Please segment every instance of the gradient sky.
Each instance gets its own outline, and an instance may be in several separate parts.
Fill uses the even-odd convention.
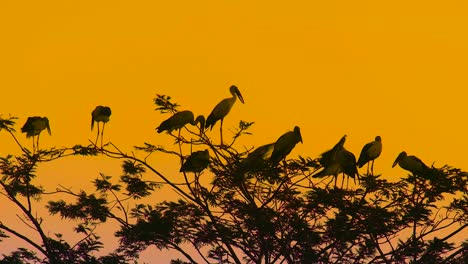
[[[333,146],[344,134],[349,135],[345,147],[358,155],[363,145],[380,135],[383,141],[383,154],[375,163],[375,171],[394,181],[406,174],[401,168],[390,168],[396,156],[403,150],[419,157],[429,165],[441,166],[445,164],[466,169],[467,129],[468,62],[467,1],[173,1],[81,1],[0,1],[0,114],[18,116],[18,131],[29,115],[47,116],[51,121],[52,138],[45,134],[41,137],[41,146],[67,146],[86,143],[95,136],[90,130],[90,113],[96,105],[109,105],[113,113],[106,129],[106,139],[126,149],[146,141],[155,144],[172,144],[172,138],[155,133],[154,128],[167,117],[155,112],[152,100],[156,94],[168,94],[184,108],[206,116],[221,99],[231,96],[227,90],[231,84],[237,85],[244,96],[245,104],[237,103],[225,121],[225,138],[240,120],[255,121],[251,136],[244,138],[238,146],[248,147],[273,142],[282,134],[297,125],[301,127],[304,142],[290,154],[315,157]],[[118,176],[120,172],[119,163],[102,158],[84,159],[73,158],[42,166],[40,182],[50,189],[59,184],[84,189],[101,172]],[[0,133],[0,155],[16,152],[15,147],[5,133]],[[157,161],[162,172],[175,174],[177,163]],[[18,135],[23,144],[32,145],[23,135]],[[213,129],[213,137],[218,138],[218,129]]]

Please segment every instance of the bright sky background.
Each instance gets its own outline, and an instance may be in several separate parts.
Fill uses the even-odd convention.
[[[445,164],[466,169],[468,60],[467,1],[165,1],[0,1],[0,114],[18,116],[18,131],[29,115],[47,116],[51,122],[52,138],[45,134],[41,137],[41,146],[67,146],[86,143],[96,135],[90,131],[90,114],[96,105],[109,105],[113,113],[106,129],[106,139],[127,150],[146,141],[155,144],[172,144],[172,140],[153,131],[165,117],[155,111],[152,100],[156,94],[167,94],[187,109],[206,116],[220,100],[230,96],[228,89],[233,83],[238,86],[246,100],[244,106],[238,101],[225,121],[225,138],[241,119],[256,122],[253,128],[254,135],[244,138],[239,146],[249,147],[274,142],[279,136],[297,125],[301,127],[304,144],[299,146],[290,154],[315,157],[332,147],[344,134],[349,135],[345,147],[358,156],[363,145],[380,135],[383,141],[383,154],[375,163],[375,171],[394,181],[406,174],[401,168],[390,168],[396,156],[403,150],[422,159],[429,165],[441,166]],[[52,189],[58,184],[82,188],[100,172],[119,176],[120,164],[103,159],[72,159],[45,166],[40,170],[43,185]],[[5,133],[0,133],[0,152],[3,156],[17,150]],[[170,175],[179,169],[168,162],[156,166]],[[31,142],[18,134],[23,144],[30,146]],[[218,138],[217,125],[211,134]]]

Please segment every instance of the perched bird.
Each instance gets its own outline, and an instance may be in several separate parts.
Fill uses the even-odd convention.
[[[190,124],[196,126],[199,122],[200,124],[200,130],[202,131],[204,130],[205,118],[201,115],[197,116],[197,117],[194,121],[194,115],[191,111],[187,110],[183,111],[181,111],[174,114],[170,117],[161,123],[156,129],[158,133],[163,133],[161,132],[166,131],[170,134],[171,134],[173,130],[178,130],[182,129],[185,125]]]
[[[372,163],[371,170],[373,176],[374,174],[373,168],[374,164],[374,160],[379,157],[382,151],[382,145],[381,138],[380,136],[376,136],[374,141],[371,142],[366,144],[363,148],[360,154],[357,164],[359,168],[363,167],[366,163],[368,164],[367,169],[367,174],[369,174],[369,164]]]
[[[331,149],[321,154],[321,156],[319,160],[319,163],[324,167],[326,167],[333,164],[335,161],[336,163],[336,155],[338,151],[344,149],[344,144],[346,140],[347,136],[348,135],[344,135],[336,145]]]
[[[286,158],[286,157],[292,150],[298,142],[299,142],[303,143],[302,138],[299,127],[295,126],[293,130],[285,133],[275,142],[273,151],[271,155],[270,160],[273,164],[275,164]]]
[[[242,162],[242,168],[245,170],[254,169],[260,166],[266,162],[264,161],[269,161],[274,149],[275,143],[271,143],[259,147],[250,153],[248,155]]]
[[[342,168],[343,176],[343,182],[345,174],[347,177],[347,183],[346,187],[348,187],[348,185],[349,177],[353,178],[355,184],[356,182],[356,178],[357,178],[359,182],[359,176],[357,168],[357,164],[355,156],[353,153],[344,148],[341,150],[337,152],[336,158],[338,162]],[[342,186],[343,188],[343,183]]]
[[[204,170],[208,166],[210,162],[210,158],[208,149],[205,149],[207,150],[193,152],[185,161],[181,167],[180,172],[190,172],[199,173]]]
[[[348,181],[351,176],[355,181],[356,177],[359,179],[359,176],[356,165],[356,159],[354,154],[344,148],[344,144],[346,140],[347,135],[344,135],[336,145],[331,149],[323,153],[318,161],[322,165],[323,169],[317,173],[312,176],[315,178],[322,178],[326,176],[332,176],[335,180],[335,186],[336,186],[338,175],[343,172],[343,183],[345,175],[348,175]]]
[[[32,117],[29,117],[24,125],[21,129],[22,133],[26,133],[26,138],[33,137],[33,153],[35,153],[35,151],[39,149],[39,137],[42,130],[47,129],[48,132],[50,136],[51,132],[48,117],[43,117],[36,116]],[[34,137],[37,136],[37,139],[35,143]]]
[[[224,99],[216,105],[210,114],[207,118],[205,127],[210,129],[210,131],[219,119],[221,121],[220,128],[221,145],[223,145],[222,131],[223,121],[224,119],[230,111],[235,102],[236,102],[237,98],[244,104],[244,100],[237,86],[233,85],[230,88],[230,92],[232,95],[232,97]]]
[[[100,133],[101,135],[101,147],[102,149],[103,141],[103,136],[105,124],[108,122],[111,114],[111,110],[110,107],[104,106],[98,106],[91,112],[92,117],[91,124],[91,130],[93,130],[94,124],[94,122],[97,122],[98,130],[96,139],[95,144],[96,146],[99,136]],[[99,122],[103,122],[101,134],[100,131]]]
[[[404,151],[398,155],[392,166],[393,169],[398,163],[400,167],[416,175],[422,176],[429,171],[429,168],[418,158],[414,156],[408,156],[406,152]]]

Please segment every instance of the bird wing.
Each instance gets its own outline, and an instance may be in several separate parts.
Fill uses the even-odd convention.
[[[210,127],[211,130],[215,124],[218,120],[223,119],[230,111],[234,102],[235,102],[235,97],[231,98],[228,98],[224,99],[217,104],[212,111],[208,117],[206,121],[206,127]]]
[[[360,168],[366,164],[369,160],[369,151],[372,146],[373,142],[369,142],[371,143],[367,143],[363,148],[361,152],[357,163],[358,163],[359,168]]]
[[[33,128],[33,124],[32,126],[33,120],[33,118],[32,117],[28,117],[27,121],[25,123],[21,129],[22,132],[27,132],[32,130]]]

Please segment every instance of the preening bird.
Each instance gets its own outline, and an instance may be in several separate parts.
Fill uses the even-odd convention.
[[[97,130],[97,135],[96,139],[95,144],[96,146],[98,140],[100,134],[101,136],[101,147],[102,149],[103,141],[103,136],[105,124],[108,122],[111,115],[111,111],[110,107],[104,106],[97,106],[91,113],[92,117],[91,124],[91,130],[93,130],[94,124],[94,122],[97,122],[98,132]],[[102,122],[102,130],[100,133],[100,130],[99,123]]]
[[[273,151],[271,155],[270,160],[273,164],[275,164],[286,158],[286,157],[292,150],[295,146],[299,142],[303,143],[301,134],[299,126],[295,126],[293,130],[285,133],[275,142]]]
[[[204,170],[208,166],[210,162],[210,158],[208,149],[205,149],[207,150],[193,152],[185,161],[181,167],[180,172],[190,172],[199,173]]]
[[[39,148],[39,141],[40,133],[46,128],[50,136],[51,135],[51,131],[48,118],[44,117],[35,116],[33,117],[28,117],[27,121],[26,122],[21,129],[22,132],[25,133],[27,138],[32,137],[33,139],[33,153],[35,153]],[[37,139],[35,143],[34,137],[37,136]]]
[[[216,105],[210,114],[207,118],[205,127],[210,129],[210,131],[219,119],[221,121],[220,128],[221,145],[223,145],[222,129],[223,123],[224,118],[227,116],[235,102],[236,102],[237,98],[244,104],[244,100],[237,86],[233,85],[232,85],[229,90],[232,95],[232,97],[224,99]]]
[[[415,175],[422,176],[429,171],[429,168],[418,158],[414,156],[408,156],[406,152],[404,151],[398,155],[392,166],[393,169],[398,163],[400,167],[408,171],[409,171]]]
[[[344,149],[344,144],[346,140],[347,136],[348,135],[344,135],[336,145],[331,149],[321,154],[319,161],[322,166],[326,168],[327,166],[332,165],[335,161],[336,163],[336,155],[338,151]]]
[[[200,124],[200,131],[204,131],[205,119],[202,115],[200,115],[196,117],[198,118],[194,119],[194,115],[191,111],[187,110],[184,111],[181,111],[174,114],[170,117],[161,123],[156,129],[158,133],[163,133],[161,132],[166,131],[171,134],[173,130],[178,130],[182,129],[185,125],[190,124],[196,126],[199,122]]]
[[[335,180],[335,187],[339,173],[343,173],[343,182],[344,180],[344,176],[347,175],[349,181],[349,177],[352,177],[355,182],[356,176],[359,180],[359,176],[356,165],[356,159],[354,154],[344,148],[344,144],[346,140],[347,135],[344,135],[336,145],[331,149],[323,153],[320,158],[319,162],[324,168],[313,176],[315,178],[321,178],[327,176],[333,176]]]
[[[373,168],[374,166],[374,160],[379,157],[382,151],[382,145],[381,138],[380,136],[376,136],[374,141],[371,142],[366,144],[363,148],[360,154],[357,164],[359,168],[363,167],[366,163],[368,164],[367,169],[367,174],[369,174],[369,164],[372,163],[371,170],[373,176],[374,174]]]

